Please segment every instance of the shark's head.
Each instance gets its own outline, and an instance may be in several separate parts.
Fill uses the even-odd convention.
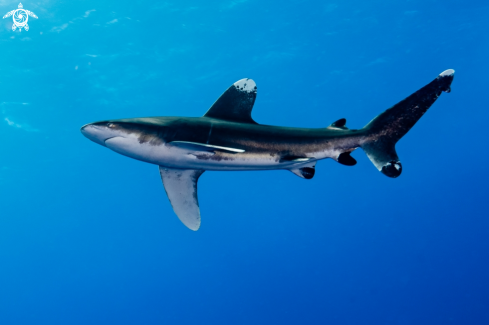
[[[123,123],[114,122],[110,121],[103,121],[101,122],[97,122],[84,125],[81,129],[81,133],[90,140],[103,146],[106,146],[106,141],[112,138],[119,137],[124,137],[127,133],[126,129]]]
[[[107,147],[107,141],[117,138],[133,139],[137,139],[140,144],[160,145],[169,129],[168,124],[171,124],[171,120],[167,118],[157,118],[143,118],[125,119],[111,120],[96,122],[84,125],[81,129],[81,133],[86,137],[94,142]]]
[[[120,154],[136,159],[152,163],[155,163],[155,157],[153,151],[154,147],[166,144],[165,139],[167,135],[172,133],[171,128],[167,126],[168,119],[162,118],[138,118],[136,119],[130,119],[112,120],[97,122],[85,125],[81,129],[81,133],[90,140]]]

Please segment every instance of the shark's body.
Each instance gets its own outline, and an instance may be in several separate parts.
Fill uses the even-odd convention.
[[[376,167],[390,178],[400,176],[402,167],[394,148],[397,141],[417,122],[443,91],[449,92],[454,70],[446,70],[429,84],[378,116],[360,130],[351,130],[345,127],[346,119],[341,119],[326,128],[317,129],[270,126],[257,124],[251,117],[251,112],[256,96],[256,86],[252,79],[243,79],[232,85],[214,104],[202,118],[180,117],[158,117],[111,120],[89,124],[82,127],[82,133],[91,140],[123,155],[160,166],[160,173],[167,193],[175,212],[183,223],[192,230],[200,228],[200,214],[197,197],[197,180],[205,170],[227,171],[287,169],[300,177],[309,179],[314,176],[316,162],[321,159],[332,158],[345,165],[357,164],[349,154],[358,147],[362,147]]]

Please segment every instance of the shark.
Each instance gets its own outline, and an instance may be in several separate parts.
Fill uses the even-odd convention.
[[[122,155],[148,163],[157,165],[167,195],[175,213],[184,225],[195,231],[201,227],[201,216],[197,192],[197,184],[200,176],[206,171],[230,171],[287,170],[304,179],[314,178],[316,165],[319,160],[330,158],[343,165],[352,166],[357,163],[350,153],[361,147],[378,171],[394,179],[402,173],[402,166],[395,149],[396,144],[427,111],[443,92],[450,92],[455,70],[450,69],[441,73],[432,81],[414,93],[377,116],[361,129],[349,129],[346,125],[346,119],[342,118],[324,128],[301,128],[265,125],[255,122],[251,115],[258,89],[253,79],[241,79],[230,86],[207,111],[202,117],[150,117],[107,120],[84,125],[80,132],[90,140]]]

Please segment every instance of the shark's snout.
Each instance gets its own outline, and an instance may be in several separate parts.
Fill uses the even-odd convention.
[[[84,125],[80,130],[83,135],[92,141],[101,145],[106,146],[105,143],[106,140],[119,135],[115,128],[116,124],[108,122],[98,122],[96,123],[92,123]]]

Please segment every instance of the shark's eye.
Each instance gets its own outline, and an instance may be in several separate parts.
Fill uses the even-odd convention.
[[[108,123],[107,126],[107,127],[112,128],[114,128],[116,125],[112,123]]]

